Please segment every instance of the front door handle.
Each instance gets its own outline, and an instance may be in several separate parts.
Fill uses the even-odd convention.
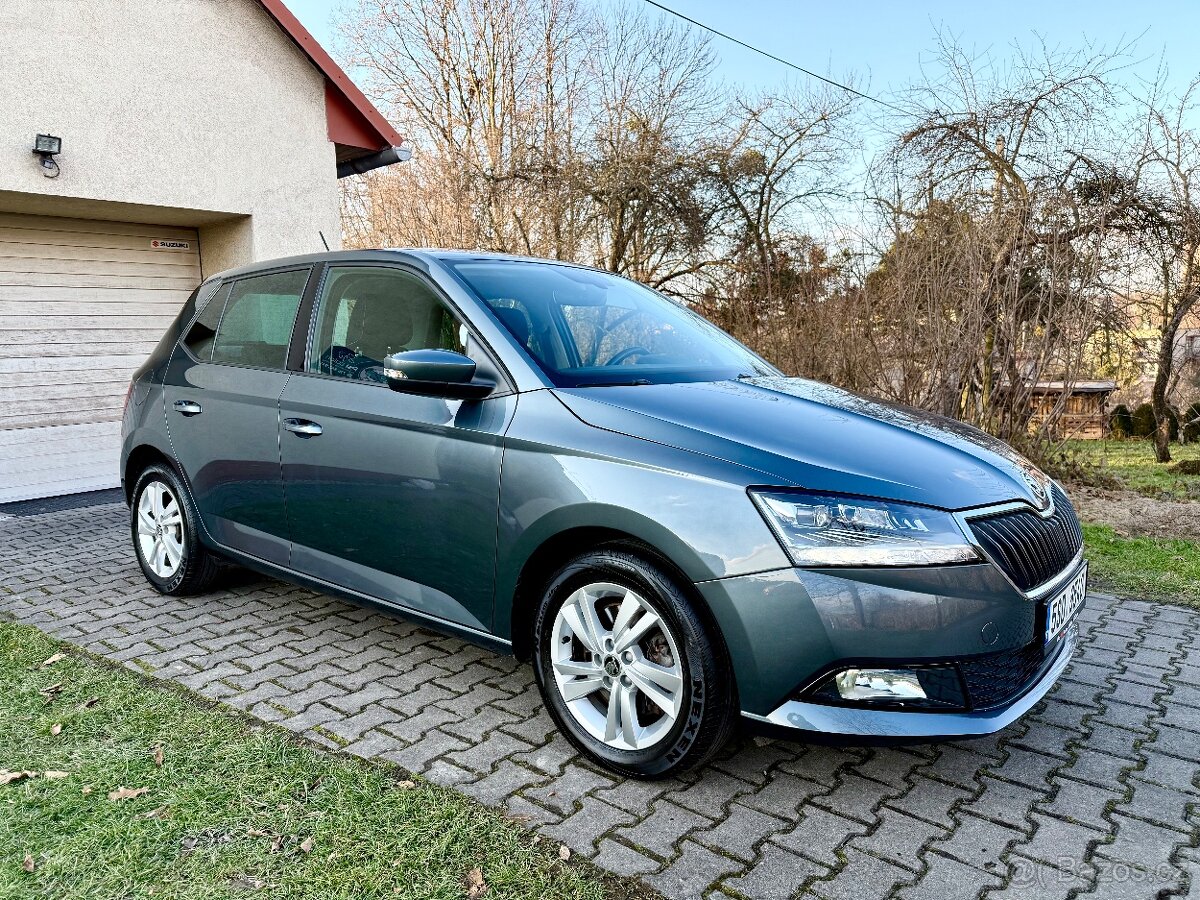
[[[195,401],[187,400],[176,400],[173,404],[173,408],[178,412],[187,417],[198,415],[203,411],[201,405]]]
[[[322,435],[323,430],[320,424],[307,420],[291,418],[283,419],[283,427],[287,430],[305,438]]]

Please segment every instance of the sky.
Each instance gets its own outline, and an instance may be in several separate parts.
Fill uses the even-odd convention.
[[[922,64],[930,61],[936,31],[943,28],[976,53],[1006,57],[1014,41],[1027,44],[1039,35],[1050,47],[1075,48],[1088,41],[1108,48],[1137,40],[1128,77],[1152,78],[1161,60],[1168,66],[1172,88],[1180,89],[1200,74],[1200,6],[1199,0],[1095,0],[1085,3],[1062,0],[1009,0],[1000,3],[981,0],[889,0],[736,0],[663,0],[664,5],[815,72],[841,80],[852,77],[859,88],[884,98],[920,75]],[[726,81],[757,89],[804,76],[724,40],[715,39],[714,46],[722,60],[717,73]],[[337,57],[334,21],[345,0],[284,0],[305,26]],[[591,0],[602,5],[612,0]]]

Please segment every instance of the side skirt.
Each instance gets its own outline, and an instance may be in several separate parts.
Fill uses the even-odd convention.
[[[220,556],[237,564],[265,575],[303,587],[332,595],[350,602],[409,620],[443,634],[460,638],[503,655],[513,655],[512,642],[489,633],[421,612],[412,608],[395,604],[299,573],[247,554],[205,541],[206,545]]]

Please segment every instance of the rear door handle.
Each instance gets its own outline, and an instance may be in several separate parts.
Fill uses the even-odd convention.
[[[194,401],[186,400],[176,400],[173,404],[173,408],[178,412],[188,417],[200,414],[203,410],[200,404]]]
[[[307,420],[291,418],[283,419],[283,427],[287,430],[305,438],[322,435],[323,430],[320,424]]]

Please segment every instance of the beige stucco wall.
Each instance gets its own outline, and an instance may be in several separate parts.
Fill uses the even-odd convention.
[[[335,151],[326,134],[323,77],[254,0],[5,0],[0,3],[0,210],[26,210],[55,215],[83,215],[149,221],[200,226],[205,274],[258,259],[321,250],[320,229],[332,247],[340,246]],[[46,179],[30,149],[39,131],[62,137],[61,177]]]

